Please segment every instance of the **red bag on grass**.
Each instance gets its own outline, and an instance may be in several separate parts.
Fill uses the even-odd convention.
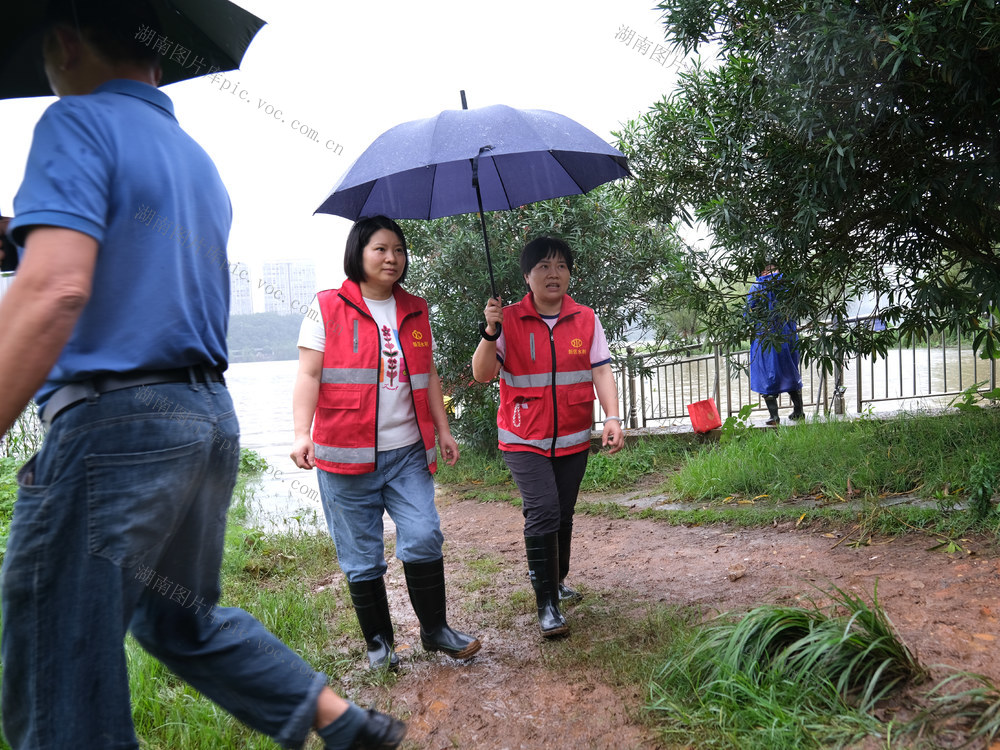
[[[721,427],[722,420],[713,398],[705,399],[688,405],[687,407],[692,424],[694,432],[699,433],[703,433]]]

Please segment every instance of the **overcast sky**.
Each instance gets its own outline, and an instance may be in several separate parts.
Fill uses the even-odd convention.
[[[349,220],[313,213],[343,172],[379,134],[398,123],[461,107],[459,91],[465,89],[470,108],[500,103],[516,107],[551,110],[569,116],[613,143],[612,131],[673,89],[678,65],[662,62],[662,28],[653,0],[454,0],[345,2],[336,0],[237,0],[268,23],[254,39],[239,71],[167,86],[181,124],[213,157],[229,190],[235,213],[229,248],[230,260],[247,262],[256,271],[265,259],[309,259],[316,263],[320,288],[338,285],[342,277],[341,254]],[[51,98],[1,101],[3,146],[0,152],[0,209],[8,215],[24,169],[33,126]]]

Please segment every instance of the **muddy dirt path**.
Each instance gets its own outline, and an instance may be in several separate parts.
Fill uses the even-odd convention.
[[[834,585],[869,599],[877,578],[879,601],[909,647],[925,665],[944,665],[982,673],[1000,683],[1000,550],[986,539],[967,541],[968,552],[929,551],[935,540],[922,535],[872,541],[868,546],[854,547],[832,526],[796,528],[791,523],[753,531],[722,526],[684,528],[644,520],[616,520],[577,516],[574,535],[573,564],[569,582],[589,596],[617,604],[615,616],[642,615],[648,603],[698,606],[705,612],[749,609],[760,603],[796,603]],[[404,747],[427,749],[658,748],[655,738],[636,720],[645,699],[645,685],[617,690],[603,683],[598,675],[552,667],[552,658],[562,649],[573,649],[574,638],[545,642],[539,637],[524,557],[520,510],[505,504],[451,499],[446,495],[438,500],[446,543],[450,622],[455,628],[478,634],[484,644],[481,653],[465,665],[421,651],[418,625],[407,600],[401,565],[391,558],[387,582],[403,669],[397,683],[388,690],[364,684],[363,660],[343,688],[363,700],[391,701],[394,714],[409,714],[410,731]],[[475,582],[474,560],[499,561],[499,570]],[[738,567],[745,572],[733,582],[728,573]],[[359,644],[342,644],[360,654]],[[573,626],[573,608],[567,609],[567,618]],[[614,619],[603,624],[613,631]]]

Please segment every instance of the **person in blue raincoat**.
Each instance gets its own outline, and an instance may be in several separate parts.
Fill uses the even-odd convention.
[[[766,425],[779,425],[778,398],[781,393],[788,393],[793,405],[793,410],[787,418],[797,420],[804,418],[802,395],[802,382],[799,369],[799,357],[797,342],[796,324],[794,320],[782,320],[772,315],[768,319],[768,327],[773,330],[780,329],[781,346],[777,348],[767,342],[767,336],[756,336],[750,347],[750,388],[763,396],[769,415]],[[766,304],[769,311],[773,311],[776,303],[775,283],[782,277],[776,266],[767,265],[752,286],[748,295],[748,306],[752,309]]]

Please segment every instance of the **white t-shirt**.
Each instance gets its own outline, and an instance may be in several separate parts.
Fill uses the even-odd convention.
[[[393,296],[386,300],[375,300],[363,298],[381,333],[381,341],[378,382],[379,391],[378,426],[378,451],[395,449],[411,445],[421,439],[414,413],[408,374],[405,370],[396,327],[396,303]],[[326,338],[323,320],[319,307],[318,298],[314,298],[310,306],[310,312],[303,318],[297,346],[321,352],[325,351]]]

